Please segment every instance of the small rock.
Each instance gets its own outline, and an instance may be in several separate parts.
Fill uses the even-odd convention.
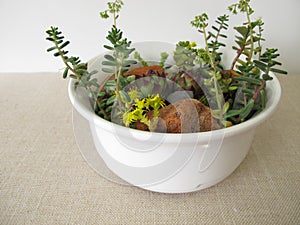
[[[160,75],[164,73],[164,68],[158,65],[152,65],[154,66],[150,66],[140,67],[134,68],[125,73],[124,75],[135,75],[141,77],[145,76],[146,75],[151,71],[151,73],[158,75]]]
[[[165,107],[159,110],[159,119],[156,127],[155,132],[172,133],[188,133],[201,132],[213,130],[218,128],[216,121],[212,117],[210,108],[201,103],[195,99],[185,99],[176,102]],[[143,130],[147,130],[148,128],[145,124],[138,122],[136,124],[136,129]],[[150,112],[148,115],[151,120],[151,118],[153,113]]]

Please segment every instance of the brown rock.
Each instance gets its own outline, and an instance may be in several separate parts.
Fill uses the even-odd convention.
[[[162,67],[158,65],[152,65],[154,66],[150,66],[140,67],[134,68],[125,73],[125,75],[134,75],[143,77],[144,76],[151,70],[153,74],[159,75],[163,73],[164,71],[163,67]]]
[[[198,101],[194,99],[185,99],[176,102],[165,107],[159,110],[159,119],[155,130],[156,132],[177,133],[189,133],[209,131],[217,128],[217,124],[212,117],[210,108],[206,106]],[[143,130],[147,130],[148,128],[145,124],[138,122],[136,124],[136,129]],[[150,112],[148,116],[151,120],[152,113]]]

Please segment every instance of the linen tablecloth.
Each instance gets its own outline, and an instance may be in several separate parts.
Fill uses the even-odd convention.
[[[72,107],[67,95],[67,81],[62,79],[60,73],[26,73],[22,74],[2,73],[0,79],[0,224],[133,224],[300,224],[300,86],[300,75],[279,76],[282,87],[282,97],[277,112],[257,129],[253,143],[247,157],[235,171],[224,181],[208,189],[188,194],[162,194],[146,191],[138,188],[109,181],[91,169],[83,158],[76,144],[72,127]]]

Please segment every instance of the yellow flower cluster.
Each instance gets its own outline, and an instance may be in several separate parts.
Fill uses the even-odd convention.
[[[153,111],[153,118],[155,118],[159,116],[159,109],[165,106],[165,103],[163,98],[161,98],[157,93],[156,95],[152,95],[142,99],[134,98],[136,99],[130,99],[135,102],[134,103],[123,115],[123,123],[128,127],[133,123],[139,121],[145,124],[149,127],[149,129],[154,126],[151,126],[151,119],[150,121],[147,114],[149,111]],[[129,93],[129,96],[134,96]]]

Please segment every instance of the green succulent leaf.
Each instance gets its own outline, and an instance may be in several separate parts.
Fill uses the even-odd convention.
[[[131,101],[130,97],[127,92],[126,92],[122,90],[120,90],[119,93],[121,97],[124,102],[130,102]]]
[[[102,63],[102,65],[111,66],[115,66],[118,64],[114,61],[102,61],[101,65]]]
[[[103,46],[103,47],[109,50],[114,50],[114,48],[110,46],[106,45]]]
[[[266,71],[267,65],[264,63],[257,60],[252,61],[254,62],[257,67],[263,71]]]
[[[247,38],[249,33],[249,28],[248,28],[244,26],[237,26],[239,27],[234,27],[235,30],[243,36],[243,38]]]
[[[102,68],[102,70],[104,73],[108,73],[113,74],[114,72],[115,71],[111,68]]]
[[[262,82],[260,79],[258,79],[250,77],[242,76],[240,77],[236,77],[235,80],[240,81],[245,81],[245,82],[253,84],[259,86],[263,83]]]
[[[49,48],[48,47],[47,52],[48,52],[52,51],[56,49],[56,46],[54,46]]]
[[[97,93],[97,97],[100,98],[105,96],[106,94],[106,92],[102,91],[101,91]]]
[[[110,80],[105,83],[105,87],[115,87],[116,85],[116,80]]]
[[[271,71],[275,73],[282,74],[288,74],[288,72],[286,71],[274,68],[270,68],[270,72]]]
[[[231,109],[232,110],[228,110],[224,116],[225,120],[226,119],[237,116],[240,114],[241,110],[237,110]]]
[[[70,41],[65,41],[60,47],[60,49],[64,49],[63,48],[70,44]]]
[[[261,100],[261,106],[263,110],[266,106],[267,99],[266,94],[265,88],[264,90],[263,88],[260,92]]]
[[[116,96],[114,95],[110,97],[106,100],[105,104],[107,105],[110,105],[114,103],[116,100]]]
[[[104,54],[104,58],[110,61],[116,61],[115,57],[114,57],[110,55],[106,54],[105,56]]]
[[[67,76],[69,71],[69,68],[67,66],[64,70],[63,75],[64,80]]]
[[[253,99],[252,98],[242,110],[241,109],[240,115],[241,119],[245,119],[251,112],[254,106],[254,102],[255,103]]]

